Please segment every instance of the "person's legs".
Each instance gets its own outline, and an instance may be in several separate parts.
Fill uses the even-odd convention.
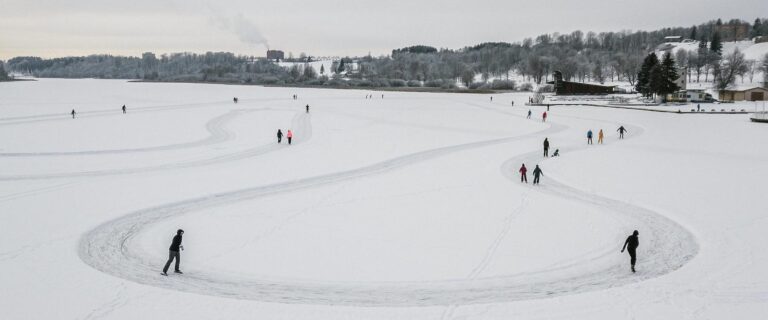
[[[540,176],[536,175],[535,174],[533,184],[538,184],[539,182],[539,180]]]
[[[289,145],[290,145],[292,141],[292,137],[288,137],[288,141]]]
[[[176,251],[175,252],[175,271],[178,272],[180,271],[180,252]]]
[[[169,257],[163,269],[163,273],[167,273],[168,270],[172,261],[174,260],[175,256],[174,251],[169,251]],[[177,262],[178,264],[178,259]]]
[[[636,255],[636,251],[634,250],[628,250],[628,252],[631,258],[631,268],[632,272],[635,272]]]

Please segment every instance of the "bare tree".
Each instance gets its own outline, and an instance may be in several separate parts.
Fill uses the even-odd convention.
[[[721,91],[726,89],[726,88],[734,83],[737,76],[746,72],[747,67],[745,58],[743,53],[742,53],[736,48],[734,52],[725,56],[720,63],[714,64],[713,74],[716,88]]]

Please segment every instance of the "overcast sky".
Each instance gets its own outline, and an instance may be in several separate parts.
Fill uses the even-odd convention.
[[[719,18],[726,20],[737,18],[753,21],[758,16],[768,17],[768,0],[703,1],[699,0],[530,0],[523,1],[509,0],[420,0],[400,1],[360,0],[127,0],[0,0],[0,60],[22,55],[50,57],[104,53],[124,55],[139,55],[148,50],[156,53],[226,51],[250,55],[264,55],[267,46],[297,55],[302,52],[317,56],[340,55],[388,54],[392,49],[417,44],[454,48],[490,41],[515,42],[544,33],[568,33],[574,30],[592,31],[651,30],[663,27],[688,26]]]

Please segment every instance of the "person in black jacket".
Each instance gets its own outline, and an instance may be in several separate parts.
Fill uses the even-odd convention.
[[[182,236],[184,232],[182,229],[179,229],[173,239],[171,245],[169,249],[169,258],[164,267],[162,274],[167,276],[167,272],[172,261],[175,259],[175,273],[182,274],[181,270],[179,269],[180,261],[180,250],[183,250],[183,246],[181,244],[182,240]]]
[[[539,184],[540,176],[543,175],[543,171],[539,168],[539,165],[536,165],[535,169],[533,171],[534,179],[533,183],[534,185]]]
[[[544,157],[548,157],[549,143],[548,138],[545,138],[545,139],[543,143]]]
[[[634,230],[633,234],[627,238],[621,251],[623,253],[626,248],[630,256],[631,260],[631,270],[634,274],[635,270],[636,256],[636,249],[639,245],[639,241],[638,237],[639,233],[637,230]]]
[[[629,131],[627,130],[622,126],[621,126],[616,130],[618,131],[620,135],[620,139],[624,139],[624,133]]]
[[[278,143],[282,143],[281,142],[283,135],[282,131],[279,128],[277,134]]]

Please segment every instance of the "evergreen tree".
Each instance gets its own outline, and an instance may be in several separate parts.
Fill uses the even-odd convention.
[[[662,96],[666,102],[666,95],[677,92],[680,88],[676,82],[679,78],[678,71],[674,60],[672,57],[670,52],[667,52],[664,56],[659,69],[658,81],[662,81],[656,86],[657,91],[655,92]]]
[[[658,58],[655,53],[651,52],[646,57],[643,62],[637,77],[637,82],[635,87],[636,91],[641,93],[645,96],[650,97],[654,91],[652,90],[651,85],[652,80],[651,74],[652,70],[659,64]]]
[[[760,18],[756,18],[754,23],[753,26],[752,34],[751,35],[753,38],[760,35],[760,31],[762,24],[762,22]]]
[[[712,36],[712,39],[709,47],[710,51],[715,53],[719,56],[723,55],[722,54],[722,42],[720,34],[718,31],[715,31]]]
[[[321,75],[323,75],[325,71],[324,66],[325,65],[321,65],[320,72]]]
[[[694,25],[691,30],[690,37],[688,38],[694,40],[697,39],[697,27]]]
[[[5,69],[1,60],[0,63],[0,81],[9,80],[10,80],[10,78]]]
[[[664,82],[664,78],[662,66],[656,63],[651,69],[649,73],[649,86],[648,84],[649,95],[647,96],[652,96],[662,91],[662,85]]]

